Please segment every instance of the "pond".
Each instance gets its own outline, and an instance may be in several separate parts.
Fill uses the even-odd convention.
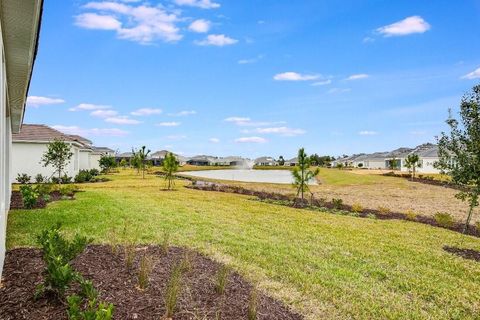
[[[218,180],[228,180],[244,182],[271,183],[284,184],[289,184],[293,183],[292,175],[290,170],[263,170],[241,169],[231,169],[227,170],[209,170],[185,172],[180,172],[181,175]],[[316,181],[310,181],[311,185],[317,184]]]

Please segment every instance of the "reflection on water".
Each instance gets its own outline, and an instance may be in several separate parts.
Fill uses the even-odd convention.
[[[182,175],[203,178],[222,180],[228,180],[246,182],[275,183],[284,184],[289,184],[293,183],[292,173],[288,170],[258,170],[236,169],[230,170],[211,170],[199,171],[183,172],[179,173]],[[310,184],[316,184],[316,181],[311,181]]]

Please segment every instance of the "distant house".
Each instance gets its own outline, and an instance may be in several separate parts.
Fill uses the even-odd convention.
[[[162,165],[166,155],[171,152],[166,150],[160,150],[162,151],[157,151],[150,155],[149,159],[151,160],[154,166],[158,166]],[[186,164],[187,160],[185,157],[175,154],[174,154],[180,166],[182,166]]]
[[[92,162],[90,158],[92,151],[91,147],[86,143],[87,139],[80,139],[76,136],[70,136],[45,125],[27,124],[23,124],[21,132],[12,134],[12,156],[16,160],[12,162],[12,173],[11,182],[15,181],[17,175],[25,173],[33,177],[38,174],[49,177],[53,175],[55,170],[52,166],[44,167],[41,161],[43,155],[46,150],[49,143],[56,139],[62,140],[71,146],[71,150],[73,155],[65,171],[67,175],[73,177],[82,169],[92,169]]]
[[[421,173],[440,173],[439,169],[435,168],[435,163],[439,161],[438,150],[439,152],[438,146],[430,143],[426,143],[416,147],[416,148],[409,153],[413,154],[417,154],[420,160],[417,169],[416,167],[416,172]],[[401,171],[408,171],[409,169],[402,163]]]
[[[126,160],[129,164],[130,162],[134,155],[133,156],[133,152],[123,152],[125,153],[116,154],[115,157],[116,162],[119,163],[123,160]]]
[[[285,161],[284,165],[287,166],[294,166],[298,165],[298,157],[295,157],[291,159]]]
[[[90,168],[99,170],[101,169],[99,163],[100,160],[102,156],[115,156],[115,151],[109,148],[105,147],[98,147],[92,146],[92,151],[90,154]]]
[[[278,163],[274,158],[266,156],[262,157],[260,157],[254,160],[254,164],[257,166],[276,166]]]
[[[199,155],[193,157],[188,160],[187,159],[187,164],[191,165],[200,166],[208,166],[215,165],[216,161],[215,162],[215,157],[203,155]]]

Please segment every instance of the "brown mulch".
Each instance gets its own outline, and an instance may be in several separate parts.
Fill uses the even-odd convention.
[[[41,197],[38,199],[36,205],[31,209],[45,208],[47,204],[48,203],[50,202],[62,200],[64,198],[59,191],[52,191],[50,194],[50,199],[48,202],[43,199]],[[23,202],[22,195],[20,191],[14,190],[11,195],[10,209],[25,209],[24,206]],[[74,194],[67,196],[69,200],[73,200],[74,198]]]
[[[480,251],[475,250],[471,249],[463,249],[455,247],[445,246],[444,245],[443,249],[448,252],[456,255],[461,257],[465,259],[473,260],[479,262],[480,262]]]
[[[350,212],[354,212],[351,205],[343,204],[339,206],[330,201],[323,199],[319,199],[309,196],[303,200],[279,193],[251,190],[243,187],[204,181],[197,181],[185,187],[187,188],[205,191],[212,191],[232,193],[255,196],[260,200],[265,200],[282,201],[289,204],[283,204],[297,209],[312,208],[322,208],[330,210],[341,210]],[[408,216],[404,213],[392,211],[383,213],[376,209],[364,208],[361,212],[355,213],[361,218],[367,218],[372,215],[381,220],[409,220]],[[437,227],[441,227],[458,232],[463,232],[464,224],[460,222],[455,222],[449,227],[440,226],[433,217],[422,215],[417,215],[413,221]],[[474,226],[470,226],[466,233],[470,235],[480,237],[480,230]]]
[[[172,247],[166,255],[158,246],[138,247],[134,267],[129,271],[125,265],[123,254],[113,254],[110,246],[91,245],[71,264],[86,278],[92,280],[100,295],[100,299],[115,304],[114,319],[163,319],[165,314],[164,294],[170,273],[174,265],[186,257],[190,266],[182,278],[182,288],[173,319],[215,319],[218,313],[221,319],[247,319],[249,301],[252,285],[247,282],[236,272],[231,272],[223,296],[216,293],[214,283],[216,274],[221,265],[198,253],[182,248]],[[0,316],[1,320],[26,319],[67,319],[66,306],[52,298],[43,297],[36,301],[32,298],[37,284],[42,283],[44,263],[39,249],[22,248],[8,251],[3,272],[4,277],[0,291]],[[258,297],[258,319],[302,319],[302,317],[290,310],[281,303],[259,292]],[[139,259],[144,253],[154,258],[154,266],[150,278],[150,285],[146,290],[140,290],[137,286],[137,274]]]

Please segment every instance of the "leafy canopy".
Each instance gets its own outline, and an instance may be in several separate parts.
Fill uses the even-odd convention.
[[[58,175],[59,181],[62,174],[66,167],[69,163],[72,156],[73,156],[73,152],[71,150],[71,146],[64,141],[59,139],[55,139],[47,145],[47,149],[43,155],[41,160],[44,167],[51,165],[55,168],[55,171]]]

